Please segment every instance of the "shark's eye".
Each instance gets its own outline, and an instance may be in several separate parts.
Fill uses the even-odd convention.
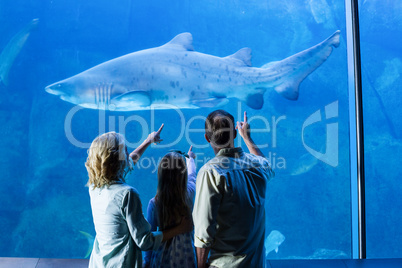
[[[61,84],[57,84],[57,87],[61,88],[59,87],[63,86]]]

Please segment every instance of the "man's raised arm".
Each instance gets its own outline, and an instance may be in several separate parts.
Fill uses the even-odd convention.
[[[243,122],[239,122],[238,120],[236,128],[246,144],[247,148],[248,148],[250,153],[255,155],[264,157],[263,153],[261,151],[256,144],[255,144],[250,135],[250,127],[247,121],[247,115],[245,110],[244,115],[244,120]]]

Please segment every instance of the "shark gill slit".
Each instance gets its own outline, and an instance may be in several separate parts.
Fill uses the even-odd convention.
[[[108,87],[107,102],[107,108],[109,109],[111,94],[111,92],[113,88],[113,83],[110,83]]]
[[[95,90],[95,104],[99,110],[99,88],[98,86]]]
[[[103,96],[102,94],[103,100],[102,98],[103,104],[102,102],[103,106],[103,109],[106,110],[107,100],[107,84],[103,84],[102,89]]]
[[[102,106],[103,96],[103,91],[102,84],[99,84],[98,89],[99,93],[98,104],[98,108],[100,109],[102,108],[101,104]]]
[[[101,83],[103,84],[99,84],[95,91],[96,91],[95,98],[95,103],[98,109],[108,109],[108,108],[110,104],[110,96],[113,85],[114,84]]]
[[[99,96],[100,94],[100,102],[99,106],[100,104],[100,109],[102,109],[104,97],[103,92],[103,84],[101,84],[99,88],[100,92]]]

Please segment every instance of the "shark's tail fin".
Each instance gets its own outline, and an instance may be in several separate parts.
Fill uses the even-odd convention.
[[[338,47],[340,43],[340,31],[338,30],[328,38],[322,42],[308,49],[287,58],[281,61],[266,64],[261,68],[268,68],[277,73],[278,79],[277,78],[278,83],[273,87],[277,92],[284,97],[290,100],[297,100],[299,93],[299,86],[302,81],[328,58],[334,48],[331,47]]]

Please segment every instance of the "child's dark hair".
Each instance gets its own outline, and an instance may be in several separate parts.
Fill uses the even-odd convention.
[[[187,192],[187,167],[185,158],[180,154],[176,152],[170,152],[163,157],[158,166],[158,180],[157,193],[155,197],[155,200],[157,204],[161,230],[167,229],[173,226],[179,222],[183,216],[188,217],[192,215],[188,204],[190,201]]]

